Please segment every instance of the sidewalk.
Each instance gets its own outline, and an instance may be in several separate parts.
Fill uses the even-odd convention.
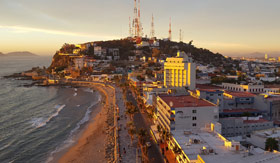
[[[120,162],[125,163],[133,163],[137,162],[136,159],[137,141],[137,137],[135,134],[134,138],[133,145],[131,145],[131,138],[128,133],[128,131],[126,127],[127,122],[131,121],[128,118],[125,113],[126,110],[124,102],[123,97],[122,91],[118,88],[116,88],[116,92],[117,104],[119,108],[119,113],[120,119],[118,122],[120,128],[119,135],[120,149],[120,153],[121,159],[120,157]]]

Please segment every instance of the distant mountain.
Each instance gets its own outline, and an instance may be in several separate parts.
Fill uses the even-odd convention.
[[[5,56],[1,51],[0,53],[0,57],[3,56]]]
[[[6,56],[38,56],[32,53],[27,51],[22,51],[24,52],[11,52],[6,54]]]

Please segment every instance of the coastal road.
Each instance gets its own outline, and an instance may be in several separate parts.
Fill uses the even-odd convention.
[[[134,115],[134,122],[137,129],[143,128],[147,130],[148,134],[146,141],[147,142],[151,142],[151,146],[152,147],[148,148],[148,156],[151,163],[164,163],[164,159],[163,159],[162,155],[158,146],[153,140],[150,134],[150,127],[152,123],[151,122],[149,118],[148,118],[146,113],[143,113],[139,112]],[[136,106],[138,107],[137,102],[133,96],[131,91],[129,89],[127,92],[127,100],[131,102]]]

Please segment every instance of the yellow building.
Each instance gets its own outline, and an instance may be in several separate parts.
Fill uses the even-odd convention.
[[[167,87],[187,87],[192,90],[196,89],[195,88],[196,74],[196,67],[194,62],[193,64],[192,58],[189,56],[184,52],[177,52],[177,57],[173,57],[167,58],[165,63],[164,64],[164,86]]]

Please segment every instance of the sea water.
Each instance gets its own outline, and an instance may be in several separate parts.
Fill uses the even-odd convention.
[[[87,88],[77,88],[43,87],[23,87],[23,85],[32,83],[31,81],[23,80],[9,79],[3,78],[3,76],[31,69],[32,67],[39,66],[49,66],[51,62],[51,57],[0,57],[0,163],[18,162],[22,163],[27,162],[46,162],[51,160],[53,154],[60,151],[69,146],[73,143],[73,137],[79,130],[90,118],[90,114],[100,99],[100,95],[96,92],[92,91]]]

